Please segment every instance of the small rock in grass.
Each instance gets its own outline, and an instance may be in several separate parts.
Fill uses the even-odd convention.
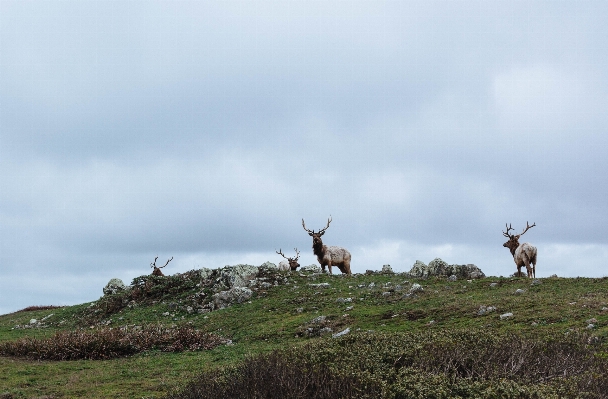
[[[513,313],[509,313],[511,312],[500,315],[500,319],[503,320],[507,319],[513,316]]]
[[[526,292],[524,291],[526,290],[521,289],[517,289],[515,292],[515,295],[520,295]]]
[[[332,338],[337,338],[339,337],[350,333],[350,328],[346,328],[346,329],[342,331],[332,335]]]

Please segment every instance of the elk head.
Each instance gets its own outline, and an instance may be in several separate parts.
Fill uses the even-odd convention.
[[[329,226],[332,220],[331,215],[328,219],[327,226],[324,228],[315,233],[314,230],[310,230],[306,228],[305,223],[303,218],[302,221],[302,225],[305,231],[307,231],[310,236],[313,237],[313,248],[317,247],[321,247],[323,244],[321,238],[325,231]]]
[[[510,239],[502,245],[508,248],[509,248],[513,256],[517,248],[518,248],[519,244],[518,239],[524,234],[531,228],[535,226],[535,222],[530,226],[527,221],[527,225],[523,232],[517,235],[513,234],[509,234],[509,230],[514,230],[510,225],[506,226],[507,230],[505,233],[503,230],[503,235]]]
[[[296,257],[291,258],[287,257],[283,254],[281,249],[278,251],[275,250],[276,253],[284,257],[289,263],[290,269],[293,271],[297,270],[297,268],[301,266],[300,265],[297,261],[299,258],[299,252],[297,248],[293,248],[296,252]]]
[[[156,265],[156,261],[158,258],[158,256],[156,256],[154,262],[150,264],[151,268],[153,268],[154,269],[152,273],[152,275],[157,276],[164,276],[164,275],[160,269],[163,268],[168,265],[168,264],[173,258],[172,256],[171,259],[167,260],[166,264],[162,266],[158,267]]]

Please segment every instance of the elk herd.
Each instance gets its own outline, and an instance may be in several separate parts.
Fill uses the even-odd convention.
[[[332,274],[332,266],[336,267],[344,274],[351,275],[351,254],[347,249],[337,246],[328,246],[324,244],[321,238],[329,227],[332,219],[330,214],[326,226],[317,232],[307,229],[303,218],[302,220],[302,227],[312,238],[312,243],[313,253],[317,258],[323,272],[325,272],[326,266],[330,275]],[[537,258],[537,248],[527,242],[519,244],[519,238],[531,228],[536,226],[535,222],[531,225],[526,221],[526,227],[521,234],[509,234],[510,230],[514,230],[510,224],[506,226],[506,232],[503,230],[503,235],[509,239],[503,246],[509,249],[516,265],[518,278],[522,276],[521,268],[525,265],[528,278],[535,278],[535,269]],[[280,248],[276,253],[287,260],[279,263],[279,270],[284,271],[296,271],[300,265],[298,262],[300,255],[299,249],[295,248],[296,257],[286,257]],[[169,259],[166,264],[160,267],[156,266],[157,256],[153,263],[149,264],[153,269],[152,275],[157,276],[165,276],[160,269],[166,266],[173,258]]]

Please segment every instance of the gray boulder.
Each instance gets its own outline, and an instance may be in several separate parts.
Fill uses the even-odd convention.
[[[218,269],[218,283],[223,283],[227,288],[238,287],[246,287],[249,283],[249,281],[256,277],[258,273],[258,267],[244,264],[240,264],[233,266],[225,266],[224,268]]]
[[[198,270],[198,271],[200,275],[201,281],[204,281],[210,278],[213,273],[213,270],[208,268],[202,268]]]
[[[381,273],[386,274],[394,274],[394,273],[390,265],[387,264],[382,266],[382,270]]]
[[[427,265],[423,262],[417,259],[413,266],[409,272],[410,275],[414,277],[422,277],[426,274],[428,277],[428,269]]]
[[[268,261],[264,263],[258,268],[263,268],[271,270],[277,270],[278,268],[279,267],[275,264],[271,262]]]
[[[250,288],[237,286],[228,290],[219,292],[213,295],[213,305],[215,309],[222,309],[227,307],[235,303],[242,303],[249,300],[252,296],[253,292]]]
[[[112,295],[123,291],[127,289],[127,288],[121,279],[116,278],[112,278],[103,289],[104,296],[105,295]]]
[[[482,270],[473,264],[468,264],[464,265],[450,265],[449,268],[451,270],[451,274],[453,274],[460,278],[468,280],[485,278],[486,277]]]
[[[312,264],[308,266],[304,266],[299,269],[300,272],[305,273],[321,273],[322,270],[320,266],[316,264]]]
[[[484,278],[485,274],[476,266],[472,264],[462,265],[449,265],[440,258],[436,258],[427,265],[422,262],[417,260],[411,269],[409,273],[412,277],[425,278],[432,276],[456,276],[457,279],[464,279],[466,280]]]

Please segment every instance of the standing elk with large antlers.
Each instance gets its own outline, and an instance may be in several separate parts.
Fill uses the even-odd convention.
[[[167,261],[165,265],[158,267],[156,265],[156,261],[158,258],[158,256],[156,256],[154,262],[150,264],[151,268],[153,268],[153,270],[152,275],[157,276],[164,276],[164,275],[160,269],[163,268],[168,265],[168,264],[172,259],[173,261],[173,257]]]
[[[315,233],[314,230],[307,229],[305,225],[304,219],[302,219],[302,225],[304,229],[313,239],[313,253],[317,256],[318,260],[321,265],[323,272],[325,271],[325,267],[327,266],[329,270],[329,274],[332,274],[332,266],[337,266],[341,272],[346,274],[351,275],[350,263],[351,261],[351,254],[345,248],[334,246],[327,246],[323,244],[321,237],[332,221],[331,214],[325,228]]]
[[[510,235],[508,231],[514,230],[511,225],[507,226],[507,231],[502,233],[506,237],[510,239],[502,245],[508,248],[513,256],[516,265],[518,270],[518,276],[521,277],[521,267],[525,266],[527,270],[527,274],[528,278],[535,278],[535,267],[537,260],[537,248],[527,242],[525,243],[519,244],[519,237],[527,232],[531,228],[535,226],[535,223],[530,226],[527,221],[527,226],[521,234],[517,235]]]
[[[291,258],[287,257],[283,254],[281,249],[278,251],[275,250],[276,253],[284,257],[288,261],[288,265],[286,265],[283,269],[283,265],[287,262],[283,261],[279,264],[279,270],[284,271],[291,269],[292,271],[296,271],[299,266],[300,268],[300,264],[297,261],[299,257],[299,252],[297,248],[294,248],[296,252],[296,257]]]

